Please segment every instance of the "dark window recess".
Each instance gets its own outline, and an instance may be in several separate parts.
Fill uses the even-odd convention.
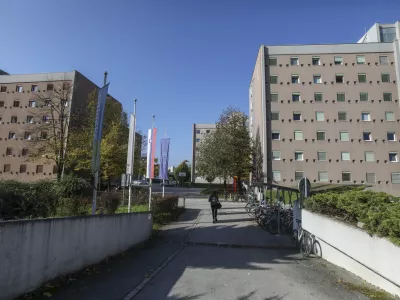
[[[5,164],[3,170],[5,172],[10,172],[11,170],[11,165],[9,164]]]
[[[23,164],[21,165],[20,166],[20,173],[26,173],[27,169],[27,165]]]
[[[47,91],[50,91],[54,90],[54,85],[52,84],[47,84]]]
[[[14,108],[20,107],[20,101],[18,100],[14,100],[13,105]]]
[[[7,86],[1,86],[0,91],[2,93],[8,92],[7,91]]]
[[[22,156],[27,156],[29,152],[27,148],[23,148],[22,151]]]
[[[36,173],[39,174],[43,173],[43,165],[37,165],[36,168]]]

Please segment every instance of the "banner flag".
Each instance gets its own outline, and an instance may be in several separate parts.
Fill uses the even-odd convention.
[[[154,169],[156,149],[156,140],[157,128],[153,128],[152,136],[151,147],[151,173],[150,173],[152,180],[154,177]]]
[[[150,129],[148,130],[147,141],[147,156],[146,173],[146,178],[150,178],[151,166],[151,152],[152,142],[151,144],[152,138],[152,130]]]
[[[98,95],[98,99],[96,112],[96,116],[94,132],[93,146],[92,159],[92,171],[95,172],[99,171],[100,167],[100,150],[102,135],[103,124],[106,99],[108,92],[109,82],[99,90]]]
[[[133,141],[134,143],[135,125],[135,117],[131,112],[130,117],[129,137],[128,144],[127,162],[126,165],[126,174],[128,175],[132,175],[133,173],[133,162],[134,152],[134,148]]]
[[[168,138],[164,139],[161,139],[160,143],[161,145],[160,164],[160,174],[159,178],[161,179],[168,180],[168,169],[169,151],[170,139]]]

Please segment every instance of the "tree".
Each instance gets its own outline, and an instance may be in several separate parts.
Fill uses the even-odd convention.
[[[218,156],[216,156],[218,144],[215,138],[214,133],[208,133],[205,137],[201,143],[197,152],[198,154],[196,158],[196,173],[207,180],[211,184],[219,174],[218,169]]]
[[[72,86],[67,82],[49,84],[47,90],[35,94],[35,99],[31,104],[30,116],[27,117],[24,138],[29,141],[27,144],[29,150],[30,160],[47,158],[47,163],[54,162],[58,180],[59,180],[66,164],[67,158],[66,151],[68,135],[71,127],[74,121],[73,116],[70,112],[72,93]]]
[[[264,182],[263,163],[263,156],[261,143],[260,134],[260,128],[258,127],[257,129],[256,138],[253,144],[252,155],[252,181],[257,183],[261,183]]]
[[[191,174],[189,166],[185,163],[188,162],[185,160],[175,168],[174,173],[175,180],[182,183],[187,181],[190,180]],[[180,178],[179,173],[181,173],[185,171],[186,175],[185,177],[181,177]]]

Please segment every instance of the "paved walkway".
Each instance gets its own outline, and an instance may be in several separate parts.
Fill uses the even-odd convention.
[[[70,286],[61,288],[53,295],[53,299],[84,299],[131,300],[163,299],[176,300],[206,299],[231,300],[258,299],[266,300],[291,299],[299,300],[328,299],[369,299],[364,296],[348,290],[338,283],[338,278],[354,283],[362,283],[355,276],[322,260],[314,259],[303,259],[291,245],[290,237],[282,236],[272,236],[258,228],[250,217],[245,213],[243,203],[224,203],[219,215],[217,224],[213,224],[209,206],[206,199],[186,200],[187,210],[179,221],[164,228],[161,236],[143,249],[133,249],[98,270],[95,275],[72,281]]]

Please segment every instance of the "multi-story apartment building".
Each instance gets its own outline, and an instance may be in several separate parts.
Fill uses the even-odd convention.
[[[30,74],[16,75],[10,75],[4,72],[0,76],[0,179],[15,179],[19,180],[30,181],[54,177],[57,171],[54,161],[45,158],[32,160],[29,155],[31,145],[33,138],[32,132],[38,127],[49,121],[50,116],[42,116],[38,117],[40,110],[38,98],[49,97],[57,92],[60,93],[67,89],[71,92],[65,94],[68,99],[62,101],[66,108],[62,110],[69,116],[64,119],[73,122],[78,119],[69,117],[86,107],[89,96],[89,94],[99,87],[77,71],[61,73]],[[45,132],[45,136],[38,137],[45,139],[50,137],[51,133]],[[72,122],[69,126],[75,126]]]
[[[400,196],[400,167],[399,160],[400,132],[399,128],[400,116],[399,103],[400,85],[400,22],[394,24],[382,25],[376,23],[357,43],[351,44],[277,46],[260,46],[249,90],[250,127],[251,135],[255,136],[258,127],[261,134],[264,157],[263,166],[269,180],[273,179],[284,185],[293,185],[305,175],[313,183],[363,183],[372,185],[375,190],[383,191]]]
[[[196,168],[196,158],[198,151],[198,147],[201,143],[205,136],[206,135],[216,130],[216,125],[214,124],[193,124],[192,130],[192,155],[191,176],[191,181],[193,182],[202,183],[206,183],[207,181],[203,178],[202,177],[197,175]]]

